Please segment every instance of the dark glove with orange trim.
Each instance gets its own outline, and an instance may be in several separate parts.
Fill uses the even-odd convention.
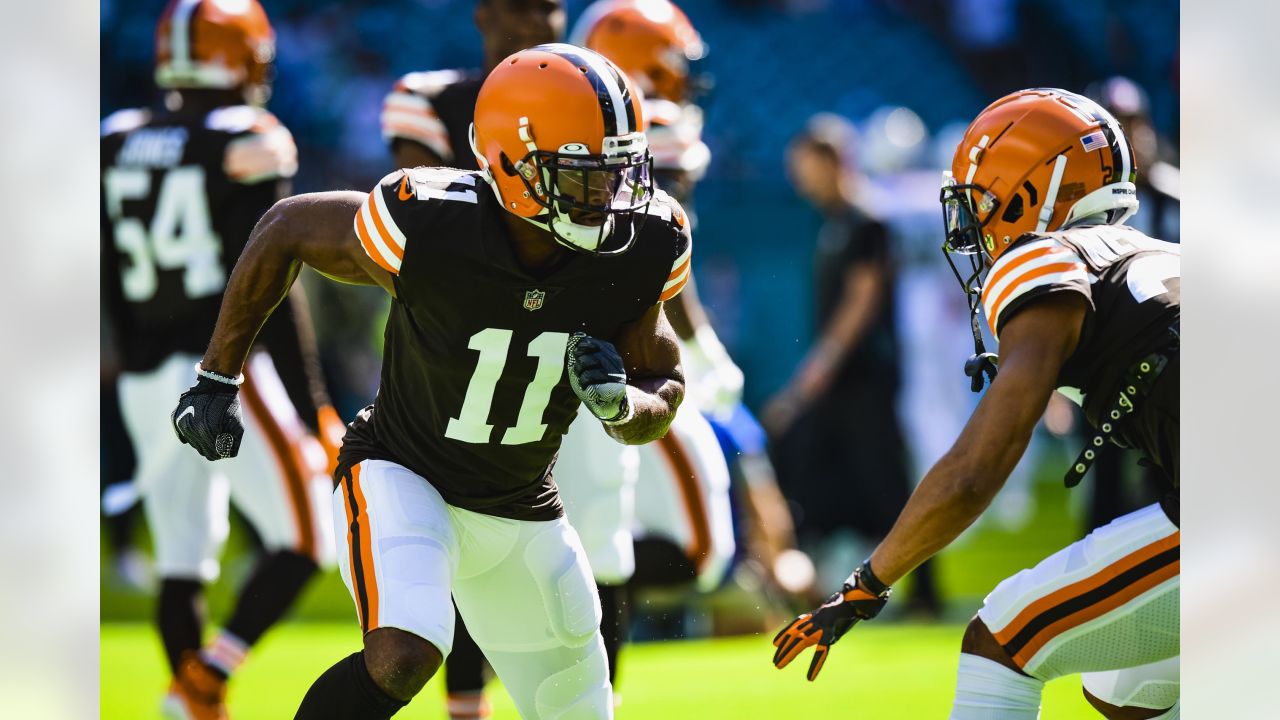
[[[780,669],[786,666],[808,647],[814,646],[815,650],[807,676],[808,681],[813,681],[823,667],[831,645],[841,638],[857,621],[873,619],[881,610],[891,596],[891,589],[879,581],[870,570],[869,561],[865,561],[854,573],[855,584],[845,583],[840,591],[833,594],[816,610],[799,616],[775,636],[772,644],[776,647],[773,664]]]

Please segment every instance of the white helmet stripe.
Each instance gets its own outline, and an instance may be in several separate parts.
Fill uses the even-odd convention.
[[[181,68],[188,67],[191,63],[191,46],[190,20],[201,0],[182,0],[175,9],[171,22],[171,53],[172,63]]]

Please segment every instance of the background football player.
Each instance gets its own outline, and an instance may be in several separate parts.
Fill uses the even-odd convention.
[[[823,606],[794,620],[775,637],[774,664],[783,668],[808,647],[816,649],[807,675],[811,681],[823,667],[832,644],[859,621],[876,617],[890,597],[890,585],[951,542],[984,511],[1022,454],[1054,388],[1080,401],[1094,433],[1065,478],[1069,487],[1081,481],[1102,446],[1111,440],[1136,447],[1165,474],[1169,492],[1161,502],[1121,517],[996,587],[965,632],[951,719],[1037,718],[1044,681],[1081,672],[1087,699],[1108,718],[1178,717],[1179,592],[1178,465],[1180,276],[1179,246],[1147,237],[1122,223],[1137,210],[1134,154],[1117,121],[1093,100],[1060,90],[1038,89],[1016,92],[993,103],[972,122],[959,145],[942,190],[947,255],[971,302],[976,351],[965,368],[979,390],[984,376],[993,381],[955,445],[925,476],[888,536]],[[976,319],[979,304],[1000,344],[999,360],[983,350]]]
[[[102,284],[111,353],[120,359],[120,406],[137,455],[136,482],[143,495],[161,581],[156,615],[173,679],[164,709],[172,718],[223,718],[226,678],[242,663],[250,646],[285,613],[323,558],[331,556],[331,516],[323,506],[329,490],[324,451],[315,436],[325,415],[326,441],[335,457],[341,429],[321,387],[304,297],[292,292],[260,336],[271,353],[255,352],[249,359],[241,397],[249,420],[238,459],[213,469],[182,449],[164,415],[173,395],[197,380],[195,365],[213,327],[229,273],[258,218],[285,193],[296,170],[296,150],[289,131],[259,105],[266,100],[274,51],[273,31],[260,5],[177,0],[167,5],[156,31],[156,83],[163,92],[162,106],[118,111],[102,123]],[[218,556],[228,531],[228,495],[254,527],[266,550],[252,571],[223,630],[202,650],[201,587],[219,574]]]
[[[234,378],[243,364],[250,341],[305,262],[335,280],[383,287],[394,299],[385,335],[385,357],[377,402],[361,411],[344,438],[332,508],[348,531],[337,555],[364,632],[364,650],[336,663],[311,686],[297,718],[388,718],[405,705],[435,672],[453,643],[453,599],[524,717],[610,717],[613,699],[599,626],[601,609],[578,537],[564,517],[550,469],[560,442],[581,401],[615,440],[640,444],[664,435],[684,394],[676,341],[661,304],[679,291],[692,240],[678,203],[652,187],[640,102],[624,75],[600,55],[568,45],[550,44],[517,53],[499,63],[480,88],[470,138],[481,171],[422,168],[391,173],[367,197],[350,191],[304,195],[279,203],[259,224],[229,283],[228,298],[201,366],[219,385],[197,385],[181,396],[174,420],[194,409],[192,421],[176,427],[209,460],[234,455],[241,438]]]
[[[714,589],[721,581],[736,549],[729,498],[731,467],[742,488],[752,555],[766,568],[772,568],[779,553],[795,544],[789,514],[764,451],[763,433],[741,402],[743,376],[717,337],[696,294],[691,268],[685,290],[666,305],[679,339],[689,395],[667,438],[639,449],[637,482],[635,486],[635,541],[628,560],[630,593],[644,586],[668,586],[695,583],[703,590]],[[683,10],[665,0],[603,0],[588,7],[570,34],[571,42],[596,50],[618,64],[644,91],[647,128],[657,184],[686,204],[697,182],[704,176],[712,155],[702,139],[703,114],[694,101],[707,80],[693,70],[708,50]],[[572,487],[569,512],[576,522],[597,523],[588,509],[608,484],[597,480]],[[591,477],[592,468],[568,454],[561,460],[565,478]],[[620,603],[619,639],[625,638],[628,600]],[[574,505],[583,506],[576,516]]]
[[[478,0],[474,14],[474,22],[482,37],[485,65],[483,69],[453,69],[412,72],[400,78],[384,101],[381,120],[383,138],[390,144],[397,167],[442,166],[475,169],[475,162],[469,146],[468,133],[479,90],[488,73],[503,59],[523,49],[562,40],[565,27],[565,13],[562,0]]]

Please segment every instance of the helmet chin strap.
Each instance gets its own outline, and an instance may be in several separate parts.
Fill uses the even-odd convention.
[[[1043,205],[1038,217],[1036,232],[1045,232],[1052,217],[1057,198],[1067,162],[1067,155],[1057,155],[1054,168]]]

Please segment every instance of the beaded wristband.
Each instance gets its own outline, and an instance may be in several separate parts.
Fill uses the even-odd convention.
[[[198,362],[195,366],[195,370],[198,376],[206,378],[221,383],[238,387],[243,383],[245,375],[241,374],[235,378],[231,378],[202,368]]]

